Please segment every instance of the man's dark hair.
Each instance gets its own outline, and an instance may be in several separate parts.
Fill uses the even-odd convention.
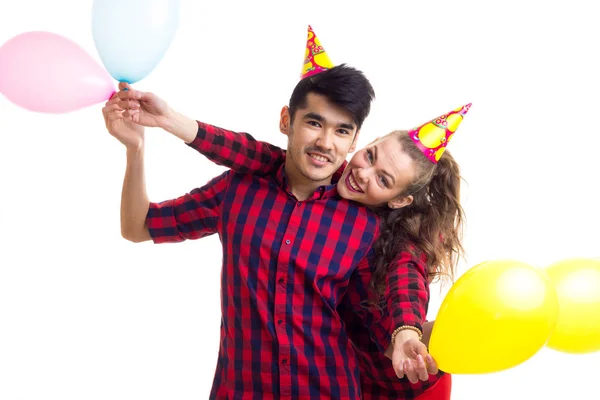
[[[331,102],[345,109],[351,113],[354,121],[359,130],[370,112],[371,103],[375,97],[374,90],[369,81],[362,72],[345,64],[341,64],[330,69],[312,76],[302,79],[295,87],[289,101],[289,112],[292,123],[297,110],[306,107],[307,97],[308,93],[314,93],[325,96]]]

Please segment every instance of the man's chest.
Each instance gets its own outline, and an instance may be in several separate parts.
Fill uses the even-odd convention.
[[[260,180],[253,180],[244,186],[240,185],[235,192],[229,193],[223,209],[220,233],[226,253],[230,256],[229,260],[239,265],[247,265],[251,270],[258,269],[276,274],[286,270],[286,275],[305,280],[346,280],[359,263],[365,256],[372,244],[376,221],[366,210],[342,199],[329,197],[302,201],[297,200],[276,186],[265,184]]]

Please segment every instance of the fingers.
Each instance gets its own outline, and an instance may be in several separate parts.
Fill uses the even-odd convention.
[[[115,115],[121,115],[122,110],[124,109],[120,108],[115,102],[110,101],[106,103],[105,107],[102,108],[103,115],[108,118],[109,118]]]
[[[116,103],[106,105],[102,110],[105,120],[107,124],[115,121],[121,119],[125,119],[137,123],[139,114],[139,110],[125,110]]]
[[[106,100],[105,107],[113,104],[117,104],[119,100],[117,96],[116,98],[116,95],[113,95],[107,102]]]
[[[427,381],[431,373],[433,375],[438,373],[437,365],[431,356],[424,357],[419,355],[414,359],[400,359],[392,363],[396,374],[399,379],[405,377],[413,384],[419,381]]]
[[[438,373],[437,365],[431,356],[424,357],[419,354],[414,361],[409,359],[403,361],[404,364],[403,368],[404,374],[411,383],[415,383],[419,381],[428,381],[430,373],[433,375]]]
[[[113,135],[113,123],[118,120],[123,118],[122,111],[116,103],[108,104],[110,102],[107,102],[107,105],[102,109],[105,125],[108,131]]]
[[[420,362],[418,361],[415,362],[409,359],[401,361],[396,364],[393,364],[394,369],[398,378],[401,379],[405,376],[412,384],[416,383],[420,380],[425,381],[429,379],[429,373],[428,375],[426,364],[423,358],[421,356]]]
[[[404,368],[405,374],[407,378],[410,382],[414,384],[414,383],[418,382],[418,375],[413,363],[411,360],[405,360],[404,363]]]
[[[143,93],[139,91],[133,89],[130,89],[126,90],[121,90],[117,92],[117,96],[122,100],[138,100],[142,99]]]
[[[133,100],[118,100],[117,104],[123,109],[134,109],[132,110],[140,109],[140,105],[139,101]]]
[[[401,379],[403,378],[405,374],[404,367],[404,361],[402,360],[398,360],[400,361],[393,361],[393,367],[396,374],[399,379]]]
[[[428,373],[433,375],[438,373],[439,371],[437,364],[431,355],[428,354],[425,358]]]
[[[114,113],[118,111],[117,116],[132,120],[133,117],[138,115],[141,107],[139,100],[135,100],[129,99],[132,93],[128,92],[121,92],[116,93],[110,100],[105,103],[105,107],[103,109],[103,113]],[[124,83],[120,83],[119,85],[120,89],[129,84]],[[118,118],[114,114],[111,119]],[[121,99],[124,97],[126,99]]]
[[[429,379],[429,375],[426,363],[424,358],[420,355],[417,356],[416,365],[416,374],[419,380],[424,381],[428,380]]]
[[[414,350],[414,354],[413,358],[415,358],[416,360],[417,355],[421,355],[422,357],[426,357],[428,354],[428,350],[426,346],[421,342],[417,342],[415,347]]]
[[[121,111],[129,109],[132,110],[139,110],[141,107],[139,100],[130,99],[130,93],[126,92],[116,92],[110,100],[106,102],[105,106],[110,106],[114,104],[121,108]],[[123,96],[127,99],[122,99]]]
[[[139,110],[134,110],[128,109],[123,112],[123,117],[127,119],[136,123],[139,121]]]
[[[429,374],[438,374],[438,368],[437,364],[433,358],[428,352],[427,347],[423,344],[419,342],[418,346],[414,350],[416,355],[411,358],[417,361],[418,368],[424,366],[423,370],[424,370]]]

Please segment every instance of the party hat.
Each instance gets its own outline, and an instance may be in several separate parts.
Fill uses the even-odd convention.
[[[445,150],[447,145],[466,114],[471,106],[471,102],[434,119],[420,126],[409,131],[409,135],[413,141],[431,162],[437,163]]]
[[[301,75],[301,79],[308,77],[327,70],[335,66],[334,65],[321,45],[319,40],[312,29],[310,25],[308,27],[308,34],[306,46],[304,64]]]

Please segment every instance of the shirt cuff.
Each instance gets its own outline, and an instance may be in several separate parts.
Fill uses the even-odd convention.
[[[214,131],[214,127],[203,122],[197,121],[198,127],[197,135],[193,141],[189,143],[186,143],[186,145],[195,149],[201,152],[206,152],[210,151],[213,146],[213,141],[211,137],[208,136],[212,135],[208,132]]]
[[[150,202],[146,220],[147,227],[151,238],[153,242],[158,244],[163,243],[173,243],[185,241],[178,232],[177,221],[175,217],[174,206],[174,200],[168,200],[160,203],[154,203]]]

